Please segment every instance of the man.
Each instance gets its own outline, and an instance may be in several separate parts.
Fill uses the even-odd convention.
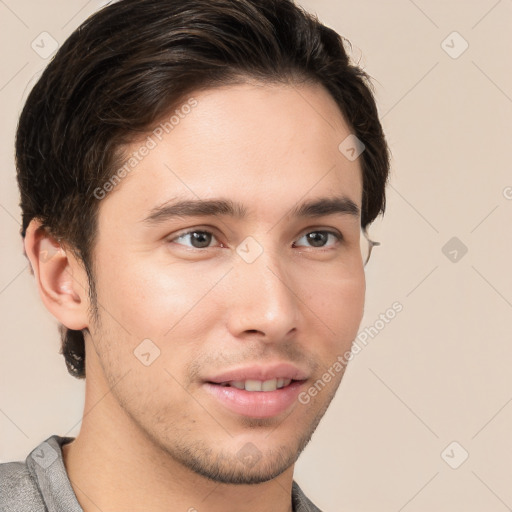
[[[62,326],[62,351],[70,374],[86,380],[85,408],[80,432],[76,439],[54,435],[35,448],[25,461],[0,465],[0,509],[14,511],[252,511],[302,512],[319,510],[306,498],[293,478],[294,464],[311,437],[338,388],[346,363],[340,355],[349,353],[363,314],[365,288],[364,267],[372,245],[365,230],[384,208],[389,161],[387,148],[366,74],[349,63],[341,38],[288,0],[120,0],[91,17],[62,46],[30,94],[20,118],[15,145],[23,217],[22,236],[42,301]]]

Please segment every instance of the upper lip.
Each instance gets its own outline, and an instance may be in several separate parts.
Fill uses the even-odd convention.
[[[305,380],[307,376],[306,372],[294,365],[289,363],[274,363],[276,364],[254,365],[231,369],[206,379],[207,382],[218,383],[233,381],[258,380],[263,381],[280,378],[295,380]]]

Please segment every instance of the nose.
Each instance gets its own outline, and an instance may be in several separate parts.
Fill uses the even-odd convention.
[[[279,256],[265,250],[254,262],[249,263],[240,258],[236,258],[235,269],[231,272],[229,291],[231,295],[228,308],[228,328],[232,335],[237,338],[257,337],[263,341],[270,342],[277,342],[287,340],[297,329],[300,316],[300,300],[298,290],[294,289],[294,285],[291,273],[284,270],[285,262]]]

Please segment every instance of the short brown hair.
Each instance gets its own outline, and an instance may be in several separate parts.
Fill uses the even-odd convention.
[[[144,133],[194,91],[253,79],[275,83],[317,83],[323,85],[335,100],[354,133],[366,145],[361,160],[363,175],[362,225],[366,228],[385,208],[385,187],[389,170],[389,152],[379,119],[368,75],[359,67],[351,64],[341,36],[290,0],[121,0],[104,8],[89,18],[66,40],[31,91],[20,117],[16,140],[17,177],[21,195],[23,238],[30,220],[37,218],[52,235],[64,241],[83,262],[89,278],[91,302],[96,305],[92,256],[97,224],[98,199],[93,192],[113,174],[119,149],[136,136]],[[69,373],[78,378],[85,378],[85,350],[83,333],[61,327],[62,350]]]

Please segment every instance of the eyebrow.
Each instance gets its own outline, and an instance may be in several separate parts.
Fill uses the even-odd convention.
[[[191,200],[169,201],[150,210],[149,215],[142,220],[146,224],[157,224],[174,218],[208,216],[228,216],[239,219],[247,217],[247,209],[241,204],[228,199],[213,199],[207,200],[195,199]],[[355,202],[349,198],[343,197],[327,197],[310,200],[302,203],[291,209],[289,213],[292,217],[301,218],[314,218],[337,214],[341,214],[360,217],[360,209]]]

